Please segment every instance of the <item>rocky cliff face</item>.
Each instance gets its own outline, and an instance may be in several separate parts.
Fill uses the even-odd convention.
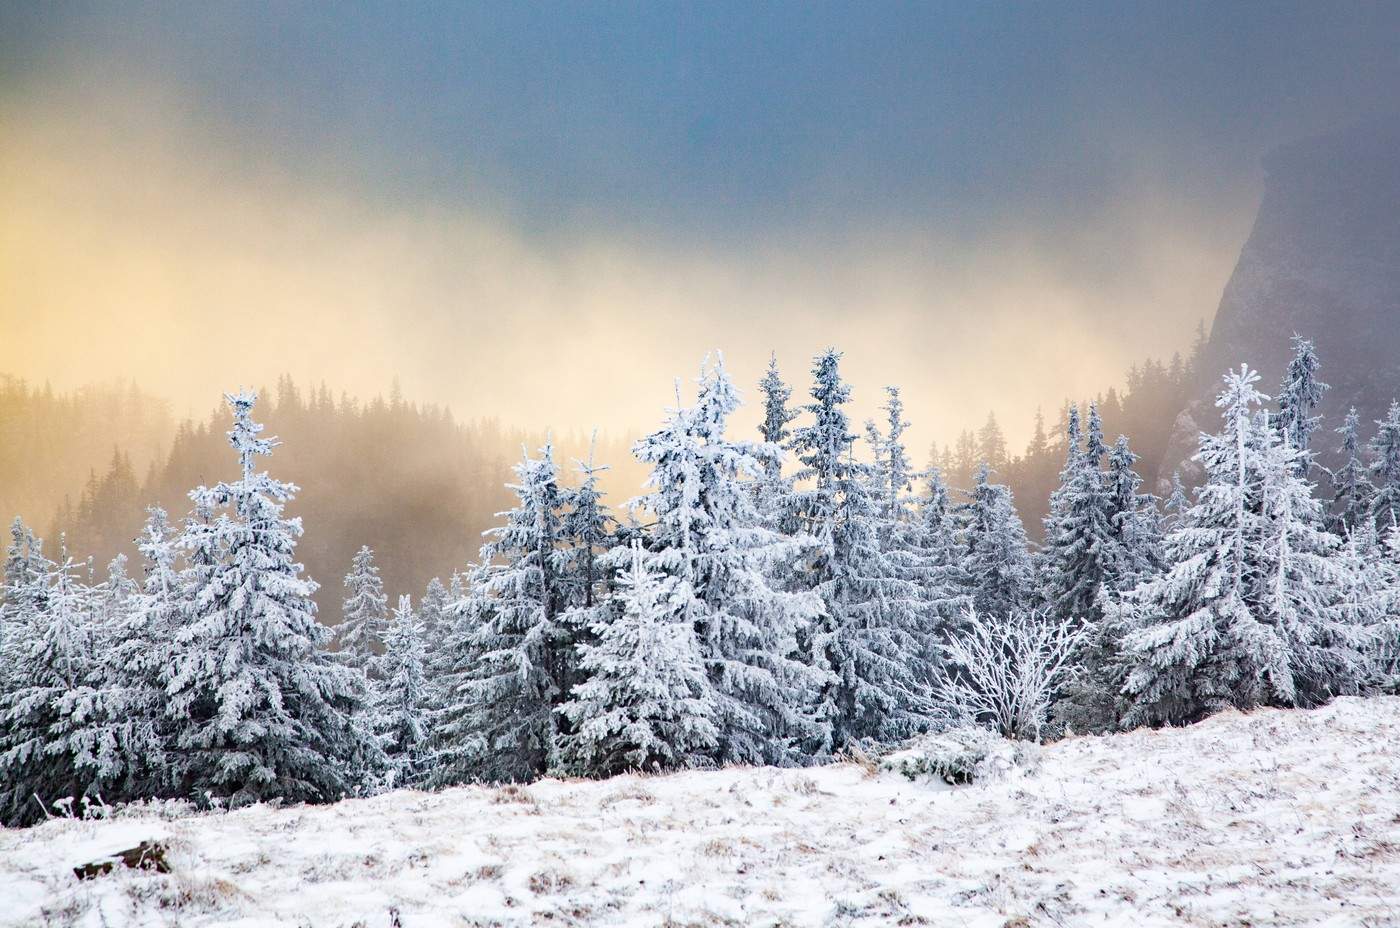
[[[1213,398],[1225,370],[1245,362],[1263,374],[1263,391],[1272,395],[1288,360],[1290,336],[1295,333],[1314,339],[1322,362],[1322,379],[1332,386],[1323,399],[1324,429],[1313,441],[1325,459],[1335,444],[1333,433],[1348,406],[1357,405],[1366,424],[1382,416],[1393,396],[1400,396],[1400,120],[1333,133],[1289,146],[1266,158],[1266,188],[1256,221],[1222,297],[1205,354],[1197,400],[1183,410],[1175,423],[1161,473],[1168,477],[1195,453],[1198,432],[1218,427]]]

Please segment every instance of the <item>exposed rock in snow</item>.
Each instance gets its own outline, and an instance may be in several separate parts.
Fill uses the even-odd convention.
[[[955,788],[844,764],[809,770],[737,769],[591,782],[547,780],[527,786],[460,788],[433,794],[404,791],[322,807],[252,807],[234,812],[171,817],[168,808],[128,810],[109,821],[52,821],[33,829],[0,831],[0,925],[318,926],[657,925],[1396,925],[1400,901],[1400,699],[1346,699],[1319,710],[1222,714],[1192,728],[1072,739],[1046,747],[1034,767],[1017,767],[982,785]],[[165,846],[171,874],[117,868],[110,875],[79,882],[71,868],[151,839]]]

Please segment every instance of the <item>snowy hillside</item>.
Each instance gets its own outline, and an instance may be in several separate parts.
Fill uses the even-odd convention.
[[[739,769],[591,782],[543,781],[527,787],[461,788],[434,794],[401,792],[324,807],[267,808],[171,819],[149,812],[105,822],[53,821],[32,829],[0,832],[0,922],[6,925],[478,926],[551,925],[1400,925],[1400,699],[1345,699],[1321,710],[1227,713],[1188,729],[1074,739],[1043,748],[1038,766],[994,783],[957,788],[912,782],[850,764],[807,770]],[[154,838],[169,847],[170,875],[130,870],[79,882],[70,868]]]

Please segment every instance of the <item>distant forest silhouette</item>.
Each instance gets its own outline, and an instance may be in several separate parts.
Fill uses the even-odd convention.
[[[323,622],[339,621],[343,578],[358,547],[372,546],[388,592],[419,597],[432,577],[448,578],[476,559],[482,534],[514,500],[506,486],[522,448],[537,449],[547,435],[503,426],[497,419],[457,420],[446,407],[409,402],[396,390],[363,402],[322,385],[306,390],[284,374],[259,406],[269,433],[282,439],[275,461],[276,475],[302,487],[289,512],[303,518],[306,532],[297,554],[322,589],[317,597]],[[116,553],[132,555],[147,505],[162,505],[177,519],[189,511],[188,488],[232,477],[226,439],[227,415],[218,408],[203,420],[175,422],[167,403],[128,383],[90,385],[66,394],[0,374],[0,512],[45,528],[54,546],[62,533],[74,557],[90,557],[99,576]],[[975,469],[985,460],[1012,489],[1026,528],[1036,536],[1065,457],[1064,428],[1070,403],[1067,399],[1047,418],[1038,410],[1032,439],[1022,453],[1011,453],[995,416],[928,454],[954,490],[970,486]],[[1095,398],[1109,439],[1121,433],[1131,437],[1145,489],[1156,489],[1172,474],[1159,472],[1176,415],[1194,393],[1203,330],[1190,357],[1132,365],[1123,391],[1111,388]],[[615,508],[640,492],[645,470],[631,457],[631,438],[600,434],[593,451],[597,463],[610,468],[601,482]],[[575,432],[551,436],[564,478],[573,478],[572,462],[590,455],[591,435]],[[790,363],[784,372],[797,402],[806,401],[806,364]]]

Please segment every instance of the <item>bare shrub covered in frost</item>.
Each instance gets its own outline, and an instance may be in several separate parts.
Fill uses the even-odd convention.
[[[1054,693],[1072,673],[1070,659],[1085,633],[1068,622],[1048,619],[1037,613],[1013,615],[1004,618],[981,616],[972,611],[968,612],[967,631],[946,643],[947,662],[937,688],[953,716],[972,722],[989,724],[1006,738],[1038,740]]]

